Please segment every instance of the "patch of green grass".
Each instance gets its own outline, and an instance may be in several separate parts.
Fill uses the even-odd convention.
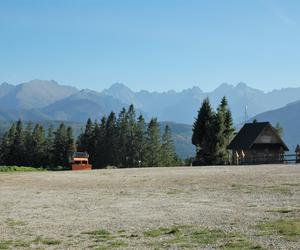
[[[253,243],[246,237],[242,235],[238,234],[231,234],[227,236],[227,241],[222,247],[222,249],[227,250],[244,250],[265,249],[259,245]]]
[[[122,229],[120,230],[118,230],[117,233],[121,234],[122,233],[126,233],[126,230]]]
[[[85,232],[82,233],[85,234],[94,235],[101,236],[105,236],[110,235],[110,232],[104,229],[100,229],[98,230],[91,231]]]
[[[239,249],[249,250],[258,249],[264,249],[260,246],[255,244],[245,235],[236,233],[228,233],[217,229],[197,228],[193,226],[177,225],[169,227],[161,227],[147,230],[139,234],[137,234],[123,230],[112,233],[104,229],[85,232],[82,233],[90,236],[94,243],[91,248],[100,250],[109,249],[131,247],[141,243],[152,249],[177,249],[200,248],[206,246],[211,246],[215,248],[228,250]],[[136,237],[137,239],[132,240],[131,237]]]
[[[300,212],[300,208],[273,208],[275,209],[270,209],[265,211],[268,212],[281,213],[284,214],[295,213]]]
[[[41,171],[45,171],[45,169],[41,168],[30,167],[18,166],[0,166],[0,173],[3,172],[26,172]]]
[[[12,245],[13,241],[11,240],[0,240],[0,249],[9,249]]]
[[[282,194],[285,195],[292,195],[292,193],[289,187],[285,186],[280,186],[281,185],[277,186],[268,186],[264,187],[264,190],[269,192]]]
[[[178,189],[174,189],[169,191],[165,194],[170,195],[174,195],[183,193],[183,191]]]
[[[98,250],[104,250],[108,249],[117,248],[127,247],[128,245],[125,241],[121,240],[114,240],[112,241],[102,242],[101,245],[98,245],[93,249]]]
[[[14,243],[14,247],[18,247],[29,248],[30,247],[30,243],[25,241],[20,240],[16,240]]]
[[[216,243],[218,239],[221,239],[226,237],[226,235],[223,231],[219,230],[200,229],[193,231],[191,235],[191,239],[195,242],[199,243],[200,244],[211,244]]]
[[[231,183],[231,188],[234,189],[238,189],[238,190],[244,187],[243,185],[235,183],[233,183],[232,185]]]
[[[300,183],[284,183],[281,185],[294,187],[300,186]]]
[[[94,237],[95,242],[105,242],[109,240],[111,240],[115,238],[115,236],[114,236],[108,231],[104,229],[101,229],[92,231],[84,232],[81,234],[87,234],[91,236],[93,239]]]
[[[114,240],[116,241],[109,242],[109,246],[114,248],[125,247],[129,245],[125,242],[121,240]]]
[[[247,207],[253,208],[258,206],[255,204],[249,204]]]
[[[247,185],[235,183],[231,184],[231,189],[234,191],[242,192],[248,194],[259,191],[260,189],[260,187],[253,185]]]
[[[10,218],[6,220],[5,223],[10,227],[22,226],[26,225],[26,222],[19,220],[15,220]]]
[[[175,227],[171,228],[165,228],[159,227],[161,228],[149,230],[144,232],[144,235],[147,237],[158,237],[163,235],[167,235],[174,234],[179,232],[179,228]]]
[[[56,239],[50,238],[44,238],[41,242],[46,245],[57,245],[61,244],[61,241]]]
[[[96,250],[108,250],[109,249],[108,246],[104,245],[106,246],[102,245],[104,246],[97,246],[93,249]]]
[[[231,188],[233,191],[237,191],[242,192],[248,194],[252,193],[263,192],[276,193],[286,195],[292,195],[292,192],[290,188],[295,185],[295,186],[299,184],[293,184],[287,185],[289,184],[287,184],[267,186],[246,185],[237,183],[233,183],[232,185],[231,183]]]
[[[249,239],[244,235],[237,233],[227,233],[220,230],[214,229],[200,228],[182,227],[178,228],[178,226],[175,231],[171,231],[167,228],[162,228],[146,231],[144,235],[148,237],[155,239],[155,241],[148,242],[148,245],[154,248],[177,248],[181,249],[192,248],[198,248],[201,246],[205,246],[210,245],[219,248],[228,250],[239,249],[249,250],[254,249],[264,249],[259,245],[255,244]]]
[[[300,219],[288,219],[290,220],[283,219],[282,219],[274,221],[261,223],[262,224],[257,225],[257,229],[258,227],[264,235],[280,235],[290,240],[295,240],[300,238]]]
[[[56,239],[50,238],[44,238],[40,236],[37,236],[32,242],[36,244],[52,245],[57,245],[61,244],[61,241]]]

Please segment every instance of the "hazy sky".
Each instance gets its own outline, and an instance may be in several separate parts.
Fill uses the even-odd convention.
[[[182,89],[195,85],[209,91],[224,82],[235,84],[242,81],[252,86],[266,90],[290,86],[300,86],[300,0],[293,0],[183,0],[41,0],[0,0],[0,82],[6,81],[15,84],[37,78],[49,80],[53,79],[61,83],[74,85],[80,88],[84,87],[101,90],[116,82],[121,82],[135,90],[144,89],[153,90]]]

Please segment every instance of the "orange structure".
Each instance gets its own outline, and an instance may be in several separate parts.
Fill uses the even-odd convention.
[[[89,156],[88,153],[84,152],[75,152],[73,155],[71,163],[72,167],[72,170],[91,170],[93,165],[89,164],[88,160]]]

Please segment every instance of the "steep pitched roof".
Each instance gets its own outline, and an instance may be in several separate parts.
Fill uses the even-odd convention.
[[[228,149],[235,150],[246,149],[250,149],[256,139],[266,127],[270,126],[281,142],[282,145],[285,150],[289,150],[285,144],[269,122],[257,122],[255,123],[246,123],[235,137],[231,142],[228,147]]]

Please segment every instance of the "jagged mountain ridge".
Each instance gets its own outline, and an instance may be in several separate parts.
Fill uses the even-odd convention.
[[[300,88],[286,88],[278,90],[274,90],[266,93],[260,90],[249,87],[246,83],[240,83],[235,86],[224,83],[214,90],[210,92],[204,92],[198,87],[194,87],[178,92],[173,91],[163,92],[151,92],[143,90],[136,92],[132,91],[124,85],[118,83],[113,85],[108,89],[103,91],[104,94],[113,96],[114,97],[125,103],[133,103],[138,107],[151,115],[155,115],[161,120],[168,120],[183,123],[192,124],[203,99],[209,97],[211,102],[214,107],[217,107],[222,97],[226,95],[236,124],[245,120],[245,110],[247,107],[247,116],[251,117],[263,112],[281,107],[291,102],[300,100]]]
[[[54,119],[59,119],[69,121],[81,121],[88,117],[96,118],[100,119],[102,115],[107,114],[111,111],[118,112],[121,107],[134,104],[136,108],[142,112],[148,117],[156,117],[162,121],[170,121],[181,123],[192,124],[203,99],[209,97],[213,106],[216,107],[223,96],[227,97],[235,122],[239,123],[245,120],[245,108],[247,107],[248,117],[252,117],[262,112],[282,107],[288,103],[300,100],[300,88],[287,88],[266,93],[260,90],[252,88],[244,83],[240,83],[235,86],[225,83],[221,84],[218,88],[210,92],[204,92],[197,86],[183,90],[179,92],[172,90],[165,92],[151,92],[144,90],[135,92],[123,84],[118,83],[100,92],[89,90],[78,90],[73,87],[61,85],[54,81],[33,80],[27,83],[23,83],[15,86],[5,83],[0,86],[0,118],[5,119],[14,119],[23,118],[35,120]]]

